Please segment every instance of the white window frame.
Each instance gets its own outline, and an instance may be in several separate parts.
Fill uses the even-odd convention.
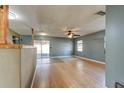
[[[78,40],[77,43],[77,50],[78,52],[82,52],[83,50],[83,40]]]

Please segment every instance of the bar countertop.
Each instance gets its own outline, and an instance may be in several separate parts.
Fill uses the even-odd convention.
[[[14,44],[0,44],[0,48],[13,48],[17,49],[24,48],[34,48],[33,45],[26,45]]]

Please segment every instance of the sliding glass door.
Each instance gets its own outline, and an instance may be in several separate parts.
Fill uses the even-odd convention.
[[[44,40],[42,40],[41,43],[41,56],[44,57],[49,57],[50,55],[50,41]]]
[[[49,57],[50,55],[50,41],[46,40],[36,40],[34,44],[34,45],[37,49],[37,57],[38,59],[44,57]]]

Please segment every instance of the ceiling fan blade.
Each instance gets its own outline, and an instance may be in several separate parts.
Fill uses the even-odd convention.
[[[79,35],[73,34],[75,35],[73,36],[81,36]]]

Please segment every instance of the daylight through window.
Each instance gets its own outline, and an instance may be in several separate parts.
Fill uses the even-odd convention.
[[[77,51],[82,52],[83,50],[83,40],[79,40],[78,42],[77,40]]]

